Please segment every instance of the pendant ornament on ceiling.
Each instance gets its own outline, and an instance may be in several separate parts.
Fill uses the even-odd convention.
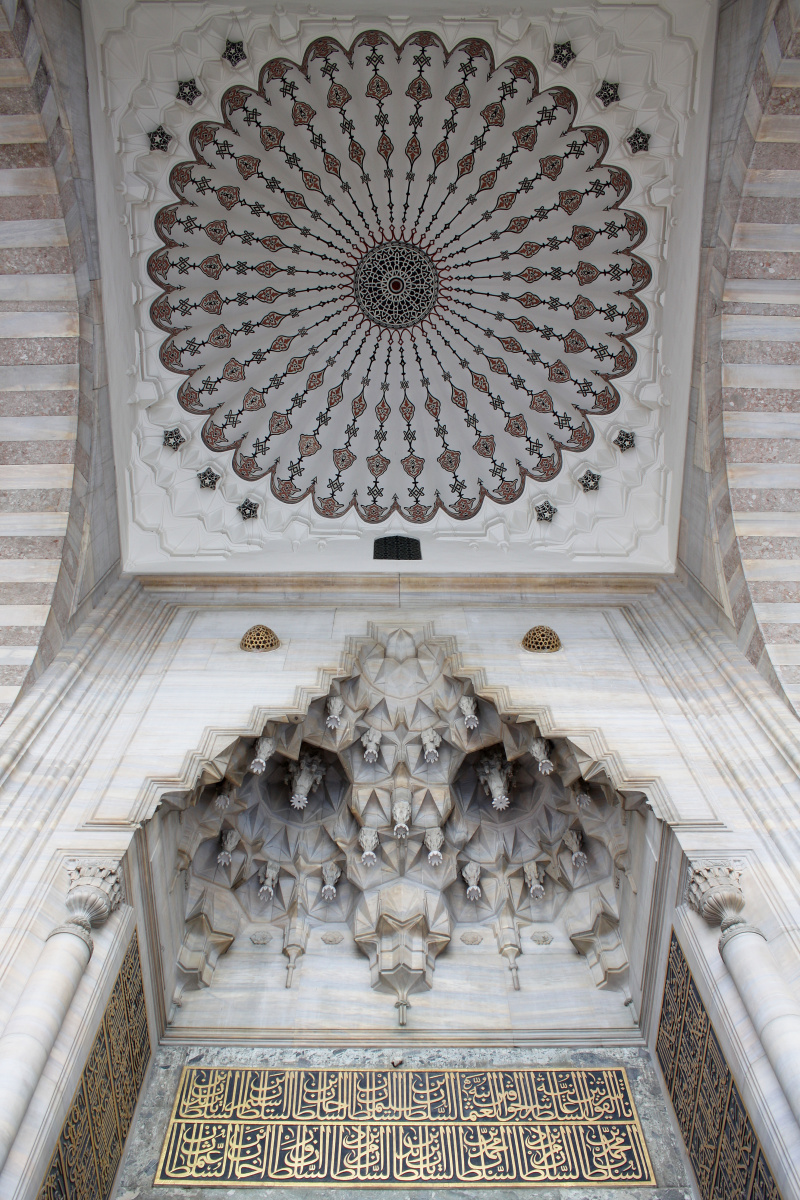
[[[476,515],[485,497],[508,504],[522,496],[527,478],[544,485],[560,472],[564,453],[584,452],[595,439],[591,416],[605,417],[619,406],[614,381],[633,370],[637,353],[628,340],[646,325],[647,311],[635,294],[650,282],[650,267],[633,252],[647,234],[642,216],[620,208],[632,185],[625,169],[603,163],[609,137],[596,126],[574,126],[577,98],[561,85],[540,93],[534,64],[517,55],[496,68],[488,43],[470,38],[448,53],[436,34],[416,33],[399,46],[382,32],[361,34],[348,51],[328,36],[311,43],[301,65],[280,57],[263,66],[258,90],[235,84],[221,98],[221,122],[201,121],[190,132],[194,160],[174,166],[169,181],[178,201],[158,211],[155,225],[164,248],[150,256],[149,275],[163,290],[150,309],[153,322],[168,335],[160,350],[163,366],[185,377],[176,394],[185,412],[206,418],[200,433],[207,449],[231,455],[234,472],[249,483],[264,478],[279,501],[294,503],[310,496],[318,514],[337,518],[352,509],[371,524],[398,512],[412,523],[426,522],[440,509],[461,520]]]

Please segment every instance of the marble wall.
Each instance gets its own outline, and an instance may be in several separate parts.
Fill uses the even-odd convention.
[[[119,542],[105,370],[101,284],[96,249],[93,173],[80,7],[65,0],[4,0],[0,8],[0,430],[0,720],[8,712],[25,682],[34,679],[52,660],[63,641],[98,600],[118,570]]]
[[[755,0],[725,6],[720,14],[703,241],[703,253],[679,557],[699,598],[731,631],[741,649],[771,683],[796,707],[800,693],[798,598],[798,374],[796,350],[798,311],[797,171],[800,7],[790,0],[774,4]]]
[[[500,994],[490,968],[480,976],[492,990],[486,1013],[509,1021],[493,1036],[498,1051],[517,1037],[511,1005],[527,1003],[526,967],[540,973],[545,1001],[540,1029],[526,1016],[526,1045],[618,1045],[653,1046],[671,927],[675,922],[737,1082],[755,1098],[750,1111],[785,1200],[800,1196],[800,1129],[780,1107],[780,1087],[733,992],[711,930],[684,906],[687,861],[713,857],[740,861],[749,918],[761,926],[787,983],[800,986],[800,909],[796,865],[800,858],[800,748],[795,720],[749,663],[677,586],[636,580],[588,586],[503,578],[474,587],[473,580],[279,578],[220,584],[166,580],[118,584],[5,724],[0,742],[0,819],[5,849],[0,894],[0,1022],[5,1022],[46,934],[60,920],[66,889],[65,858],[72,854],[125,857],[128,905],[101,932],[90,969],[106,979],[102,948],[120,920],[137,920],[153,1039],[197,1040],[189,1015],[169,1015],[169,948],[159,944],[156,896],[181,884],[166,873],[169,846],[157,854],[140,827],[157,812],[162,794],[192,788],[199,772],[238,738],[259,733],[268,717],[292,718],[351,668],[352,639],[403,625],[451,640],[457,667],[501,711],[536,720],[545,735],[565,737],[591,762],[600,763],[620,792],[645,792],[652,815],[646,828],[647,853],[658,866],[649,903],[630,916],[625,942],[641,963],[632,1012],[578,978],[586,964],[558,943],[530,949],[521,961],[520,1001]],[[268,1003],[260,994],[249,1040],[293,1045],[301,1036],[284,995],[270,989],[277,949],[245,940],[220,971],[220,992],[195,993],[197,1025],[217,1042],[229,1042],[222,1009],[264,968]],[[0,1198],[28,1196],[31,1145],[47,1143],[60,1126],[45,1115],[74,1092],[75,1076],[55,1057],[20,1132],[18,1153],[0,1178]],[[363,968],[345,940],[299,969],[318,972],[326,987],[301,991],[306,1030],[319,1014],[336,1017],[326,1044],[369,1022],[370,991],[352,997],[343,1019],[333,998],[339,960]],[[429,1003],[428,1045],[446,1040],[435,999],[445,993],[458,1005],[457,974],[449,975],[445,955]],[[552,625],[564,645],[556,655],[532,655],[519,642],[530,625]],[[281,639],[280,649],[264,655],[243,653],[238,640],[256,622],[270,625]],[[453,952],[468,977],[486,947],[464,945]],[[72,1027],[71,1060],[83,1063],[89,1038]],[[458,1016],[451,1042],[483,1037]]]

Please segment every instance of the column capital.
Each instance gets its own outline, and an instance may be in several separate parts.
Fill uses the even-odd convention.
[[[69,874],[70,882],[65,904],[70,914],[69,921],[78,925],[98,927],[118,908],[122,898],[120,861],[111,859],[87,859],[69,859],[65,865]]]
[[[690,906],[711,925],[728,925],[741,919],[739,915],[744,907],[745,900],[740,881],[742,866],[730,860],[697,860],[690,863],[686,898]]]

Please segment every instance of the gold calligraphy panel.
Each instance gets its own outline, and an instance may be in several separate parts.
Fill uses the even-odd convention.
[[[656,1051],[698,1182],[703,1200],[780,1200],[780,1195],[740,1097],[679,943],[673,930],[670,947]]]
[[[151,1052],[137,936],[135,932],[127,950],[45,1177],[37,1200],[107,1200],[117,1171],[139,1093]]]
[[[184,1069],[155,1181],[159,1185],[252,1186],[274,1183],[289,1185],[403,1186],[654,1185],[655,1180],[624,1069],[461,1070],[299,1069],[193,1067]]]

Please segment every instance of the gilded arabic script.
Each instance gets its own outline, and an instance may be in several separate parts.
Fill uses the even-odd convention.
[[[649,1185],[656,1183],[624,1069],[340,1070],[192,1067],[184,1070],[155,1182],[159,1184],[254,1185],[268,1183],[364,1186],[563,1185]]]

